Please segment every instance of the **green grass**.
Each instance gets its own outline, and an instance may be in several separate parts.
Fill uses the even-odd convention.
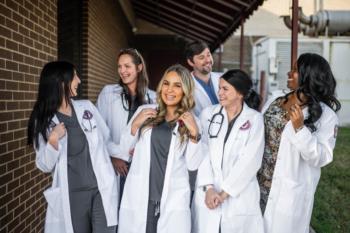
[[[320,181],[316,193],[312,219],[311,224],[317,233],[350,233],[350,128],[340,128],[339,131],[335,148],[333,162],[326,167],[322,168]]]

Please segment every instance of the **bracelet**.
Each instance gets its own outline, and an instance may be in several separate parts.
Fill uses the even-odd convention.
[[[194,136],[190,134],[188,134],[188,138],[189,138],[197,142],[201,139],[201,134],[198,133],[196,136]]]

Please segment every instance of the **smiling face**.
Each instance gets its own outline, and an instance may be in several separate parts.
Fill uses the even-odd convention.
[[[232,85],[222,78],[220,78],[219,85],[219,91],[218,93],[219,97],[219,101],[222,106],[226,108],[228,107],[242,105],[243,99],[243,95],[238,92]]]
[[[162,100],[168,108],[169,107],[176,107],[181,101],[184,95],[184,93],[180,76],[174,71],[170,71],[172,72],[167,73],[163,79],[162,83],[161,92],[161,96]]]
[[[74,75],[73,79],[70,84],[70,87],[71,97],[77,96],[78,92],[77,91],[78,87],[81,82],[81,81],[76,72],[77,71],[74,71]]]
[[[293,66],[292,70],[287,73],[288,77],[287,83],[287,87],[292,90],[296,90],[298,87],[299,86],[298,81],[299,76],[298,73],[297,64],[296,62]]]
[[[138,66],[135,64],[134,63],[131,56],[127,54],[124,54],[120,56],[118,60],[118,72],[121,79],[123,83],[129,87],[132,86],[136,86],[137,82],[138,74],[142,69],[142,64],[138,65]]]
[[[213,62],[213,58],[211,53],[209,49],[207,48],[205,48],[201,53],[193,56],[193,61],[192,61],[188,59],[188,62],[195,72],[198,72],[205,75],[209,74],[212,70]]]

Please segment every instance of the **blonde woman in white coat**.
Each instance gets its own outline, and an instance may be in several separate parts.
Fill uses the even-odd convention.
[[[43,193],[48,203],[45,222],[45,233],[88,233],[92,232],[111,233],[116,231],[118,202],[117,203],[118,192],[116,176],[109,155],[115,153],[115,146],[110,140],[109,131],[98,111],[92,103],[86,100],[74,101],[70,98],[77,95],[77,90],[80,80],[73,65],[67,62],[50,62],[44,66],[40,77],[38,97],[28,124],[28,143],[34,146],[36,153],[36,166],[44,172],[51,172],[53,176],[52,186]]]
[[[327,61],[319,55],[307,53],[300,56],[293,68],[288,74],[288,87],[293,91],[288,94],[273,101],[264,113],[266,145],[265,147],[262,166],[259,172],[258,177],[261,190],[261,207],[264,214],[265,233],[308,233],[312,212],[314,196],[320,176],[321,168],[332,161],[337,131],[338,119],[335,112],[340,109],[340,103],[335,97],[336,82]]]
[[[190,201],[190,190],[188,170],[193,170],[197,169],[202,159],[202,155],[200,143],[200,132],[194,117],[190,112],[194,106],[193,95],[193,82],[187,69],[180,65],[174,65],[167,69],[157,88],[157,105],[148,105],[140,107],[122,139],[123,144],[128,149],[134,148],[133,161],[125,185],[125,189],[120,208],[119,233],[190,233],[191,228]]]
[[[117,153],[112,158],[112,162],[118,174],[118,179],[120,190],[119,202],[121,198],[126,177],[130,165],[131,159],[128,153],[124,154],[121,151],[120,139],[121,133],[126,127],[129,121],[137,109],[140,105],[154,103],[156,98],[155,92],[148,89],[148,82],[149,82],[145,63],[141,54],[135,48],[129,48],[125,49],[122,49],[118,55],[117,60],[119,79],[118,84],[106,85],[101,92],[98,97],[96,105],[107,125],[110,129],[112,140],[117,146]]]
[[[230,70],[220,78],[219,89],[219,104],[204,109],[201,115],[201,121],[203,129],[203,143],[208,147],[205,151],[209,154],[198,169],[196,189],[192,208],[193,212],[193,228],[192,233],[229,233],[233,232],[248,233],[263,233],[263,223],[259,203],[260,195],[258,183],[256,177],[257,172],[260,167],[264,145],[264,128],[262,115],[254,109],[258,108],[260,101],[258,94],[252,90],[252,82],[249,76],[241,70]]]

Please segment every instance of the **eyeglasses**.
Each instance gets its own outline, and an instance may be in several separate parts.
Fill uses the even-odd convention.
[[[219,134],[222,127],[223,122],[224,120],[224,116],[222,113],[222,111],[223,107],[221,107],[219,112],[214,114],[210,120],[209,121],[210,123],[208,128],[208,132],[209,138],[217,138]]]

